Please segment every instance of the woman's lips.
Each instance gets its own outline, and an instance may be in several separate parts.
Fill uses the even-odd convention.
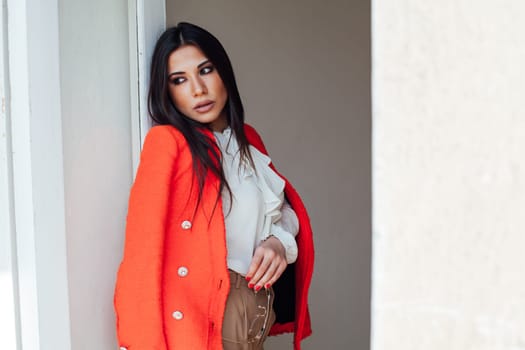
[[[213,108],[214,104],[214,102],[212,101],[210,101],[206,103],[198,106],[194,108],[197,112],[201,113],[205,113],[209,111]]]

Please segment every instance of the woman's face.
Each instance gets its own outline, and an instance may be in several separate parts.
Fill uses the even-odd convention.
[[[228,93],[218,72],[213,65],[197,46],[191,45],[184,45],[171,53],[168,59],[168,84],[169,94],[177,109],[184,115],[193,120],[203,123],[209,123],[212,129],[216,131],[221,131],[228,125],[224,108],[228,97]]]

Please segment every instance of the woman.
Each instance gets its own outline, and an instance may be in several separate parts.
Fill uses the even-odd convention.
[[[137,174],[129,198],[124,255],[118,272],[114,300],[117,319],[117,332],[121,349],[142,350],[198,349],[261,350],[266,336],[294,331],[295,350],[300,349],[300,341],[311,333],[307,296],[313,268],[313,242],[308,216],[300,198],[289,182],[276,171],[257,132],[244,122],[244,112],[229,58],[219,41],[207,31],[197,26],[183,22],[163,32],[153,53],[148,101],[150,114],[156,125],[146,135]]]

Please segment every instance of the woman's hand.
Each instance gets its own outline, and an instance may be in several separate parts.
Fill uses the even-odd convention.
[[[247,274],[246,275],[246,280],[249,281],[248,287],[258,291],[263,287],[267,289],[276,282],[284,271],[287,265],[286,256],[286,252],[284,247],[280,240],[273,236],[270,236],[269,238],[262,242],[256,249]]]

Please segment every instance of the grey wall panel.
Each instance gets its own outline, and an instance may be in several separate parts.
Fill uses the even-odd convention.
[[[300,192],[310,213],[315,234],[316,262],[310,300],[314,333],[312,337],[304,342],[304,349],[368,349],[370,324],[371,201],[371,186],[370,29],[370,5],[368,1],[351,1],[335,0],[323,2],[310,0],[298,1],[168,0],[166,9],[168,26],[183,20],[201,25],[216,35],[221,41],[230,55],[246,110],[247,121],[255,126],[262,135],[275,164],[292,182]],[[290,349],[290,336],[284,336],[268,339],[268,349]]]

